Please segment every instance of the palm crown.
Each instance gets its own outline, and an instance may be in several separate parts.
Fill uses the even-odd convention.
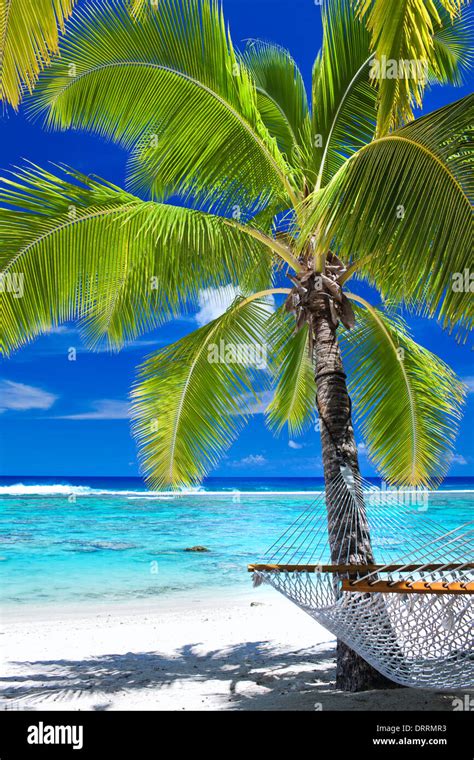
[[[133,424],[145,473],[152,487],[179,486],[200,480],[233,441],[265,389],[273,392],[265,414],[272,429],[301,433],[314,415],[314,335],[304,296],[317,282],[330,304],[333,330],[337,326],[355,408],[370,455],[390,482],[424,484],[444,473],[461,410],[464,389],[446,364],[413,341],[396,307],[404,304],[436,317],[463,340],[473,321],[473,301],[451,287],[453,273],[468,269],[471,248],[472,150],[473,98],[467,97],[412,122],[412,108],[422,100],[423,80],[374,81],[370,74],[374,55],[415,53],[426,60],[432,81],[457,81],[468,62],[468,23],[456,14],[463,2],[432,0],[419,15],[415,48],[404,18],[397,18],[398,37],[386,39],[382,3],[327,0],[323,7],[323,46],[314,64],[311,103],[298,68],[288,52],[268,43],[250,42],[241,53],[234,48],[217,1],[161,0],[156,8],[134,1],[131,9],[116,1],[87,6],[74,15],[59,58],[42,74],[28,109],[51,128],[88,129],[122,144],[130,151],[128,191],[67,169],[54,174],[32,165],[1,179],[0,256],[4,284],[17,273],[25,277],[24,298],[2,293],[1,349],[6,354],[63,321],[78,320],[85,340],[93,348],[103,343],[112,349],[196,305],[201,289],[232,285],[240,294],[221,317],[145,360],[133,390]],[[267,359],[264,369],[250,360],[209,360],[216,346],[246,346],[250,349],[264,345]],[[346,288],[350,278],[366,280],[380,291],[385,308],[376,308]],[[286,304],[274,310],[268,299],[285,293]]]

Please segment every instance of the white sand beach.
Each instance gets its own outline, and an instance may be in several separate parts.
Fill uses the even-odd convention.
[[[452,710],[452,694],[406,689],[348,694],[334,689],[334,661],[335,643],[333,637],[303,612],[270,589],[260,588],[229,597],[223,594],[194,600],[179,598],[129,607],[74,609],[42,607],[3,615],[1,643],[3,668],[0,683],[0,705],[1,709],[162,710],[427,710]]]

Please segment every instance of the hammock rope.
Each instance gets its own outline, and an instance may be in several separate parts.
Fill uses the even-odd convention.
[[[339,476],[304,511],[273,544],[258,563],[249,565],[256,585],[267,582],[310,615],[390,679],[404,686],[438,689],[474,689],[474,521],[447,530],[426,516],[425,493],[418,491],[383,491],[361,477],[355,478],[347,466],[341,466]],[[367,558],[367,549],[374,557]]]

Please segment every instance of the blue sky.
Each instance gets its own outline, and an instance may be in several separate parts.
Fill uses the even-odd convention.
[[[127,397],[137,366],[151,350],[180,338],[211,314],[204,293],[199,315],[176,322],[143,337],[117,355],[87,353],[73,326],[65,326],[40,339],[0,365],[0,475],[85,475],[132,476],[138,474],[135,445],[130,435],[127,414]],[[96,137],[78,133],[48,133],[27,121],[21,113],[0,118],[0,169],[6,169],[26,158],[44,166],[50,161],[63,162],[85,173],[92,172],[118,184],[124,184],[126,155],[123,150]],[[290,49],[309,84],[312,65],[321,41],[320,7],[311,0],[223,0],[235,44],[252,37],[276,42]],[[262,414],[257,412],[214,474],[222,476],[318,476],[322,474],[318,434],[311,429],[301,440],[291,441],[286,434],[275,440],[266,428]],[[408,319],[416,340],[448,362],[470,387],[467,406],[450,475],[465,476],[474,474],[474,370],[472,351],[466,346],[459,346],[431,320]],[[433,89],[425,98],[425,110],[430,111],[466,94],[470,87]],[[364,475],[374,474],[361,445],[361,464]],[[71,348],[77,352],[76,361],[69,361]]]

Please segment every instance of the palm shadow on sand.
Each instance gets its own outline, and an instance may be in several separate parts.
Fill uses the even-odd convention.
[[[221,682],[215,689],[223,708],[237,710],[392,710],[452,710],[453,695],[421,690],[402,689],[354,694],[334,691],[335,672],[334,649],[325,644],[292,652],[280,652],[267,641],[255,641],[202,654],[197,652],[199,643],[185,645],[173,656],[152,652],[112,654],[78,660],[57,659],[14,663],[21,666],[25,675],[0,678],[0,697],[4,709],[45,709],[62,702],[65,710],[73,708],[75,701],[86,696],[92,697],[91,710],[107,710],[118,692],[140,690],[142,699],[146,690],[150,692],[149,710],[155,709],[154,691],[170,688],[174,683],[185,691],[189,683]],[[207,687],[206,697],[213,696]]]

